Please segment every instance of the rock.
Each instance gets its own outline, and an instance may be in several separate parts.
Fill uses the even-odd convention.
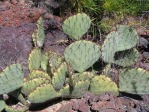
[[[139,45],[137,45],[143,47],[147,48],[148,44],[149,44],[148,40],[142,37],[140,37],[139,40]]]
[[[25,74],[27,74],[28,64],[28,56],[33,46],[32,45],[32,40],[31,36],[35,28],[35,24],[29,23],[24,23],[20,26],[16,27],[8,27],[6,26],[0,29],[0,71],[6,67],[7,66],[14,63],[20,63],[23,67],[25,71]]]
[[[42,10],[40,9],[34,8],[29,5],[24,3],[23,5],[21,2],[17,2],[14,4],[11,3],[6,1],[7,2],[4,2],[0,3],[0,26],[17,26],[21,25],[22,22],[29,22],[33,23],[37,21],[41,15],[42,14]]]

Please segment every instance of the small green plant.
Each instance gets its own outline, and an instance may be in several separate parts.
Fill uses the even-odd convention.
[[[140,13],[142,11],[143,11],[147,10],[148,6],[148,5],[141,2],[141,0],[140,1],[138,0],[139,1],[133,0],[111,0],[113,1],[109,0],[104,0],[103,6],[102,6],[104,10],[108,13],[115,13],[123,15],[136,15]],[[148,2],[149,2],[149,1],[145,1]]]
[[[91,15],[98,14],[99,14],[99,13],[101,9],[100,10],[100,5],[102,2],[102,0],[66,0],[71,6],[73,9],[74,10],[77,12],[84,12],[90,15],[91,13]]]

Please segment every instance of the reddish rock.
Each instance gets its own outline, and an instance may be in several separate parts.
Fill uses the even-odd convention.
[[[22,22],[30,22],[32,23],[37,21],[41,15],[42,11],[40,9],[34,8],[33,8],[27,4],[23,4],[19,2],[14,4],[12,4],[9,2],[4,2],[0,3],[0,26],[17,26],[21,25]]]

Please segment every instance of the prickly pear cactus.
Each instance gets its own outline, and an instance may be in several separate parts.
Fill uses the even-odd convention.
[[[26,95],[27,97],[32,91],[36,90],[36,88],[41,86],[41,85],[50,83],[51,81],[51,79],[49,75],[45,72],[37,70],[33,70],[29,76],[28,81],[24,82],[22,89],[21,88],[22,93]]]
[[[70,92],[71,93],[70,96],[72,98],[79,98],[83,96],[88,90],[89,89],[90,81],[86,80],[84,81],[80,81],[76,82],[73,88]]]
[[[36,32],[32,34],[33,41],[35,46],[40,47],[42,47],[44,42],[45,37],[45,33],[44,30],[42,17],[41,16],[37,22],[37,31]]]
[[[82,73],[77,73],[72,76],[73,78],[74,83],[79,82],[77,81],[82,81],[89,80],[90,81],[93,77],[95,75],[90,72],[84,72]]]
[[[102,46],[102,58],[105,62],[110,63],[114,63],[121,66],[128,66],[134,64],[137,60],[138,56],[138,52],[137,51],[134,47],[135,47],[139,38],[136,31],[132,28],[124,25],[120,25],[120,27],[119,25],[117,31],[114,31],[109,34],[105,40],[103,45]]]
[[[112,92],[116,95],[118,95],[118,88],[116,84],[109,78],[103,75],[99,75],[101,76],[96,76],[93,78],[92,78],[89,91],[94,94],[99,94],[107,92]]]
[[[73,87],[73,88],[68,85],[64,86],[59,92],[59,93],[61,97],[72,98],[79,98],[83,96],[88,90],[89,89],[90,81],[86,80],[84,81],[76,81]]]
[[[130,93],[135,94],[149,94],[149,72],[141,68],[136,68],[132,69],[128,69],[130,70],[125,69],[121,70],[119,77],[119,91]]]
[[[29,70],[31,71],[35,69],[39,69],[41,64],[41,59],[42,53],[41,55],[41,50],[37,48],[36,48],[32,50],[29,56],[29,60],[28,58],[29,64]]]
[[[90,26],[91,22],[90,17],[83,13],[79,13],[76,15],[72,16],[65,20],[63,25],[62,26],[64,33],[67,33],[65,34],[69,35],[69,37],[73,39],[78,40],[87,32]]]
[[[84,40],[79,40],[81,41],[77,41],[68,46],[65,50],[64,55],[66,62],[71,65],[72,68],[77,71],[82,73],[83,72],[94,64],[99,58],[101,54],[100,51],[100,46],[99,46],[92,42]]]
[[[67,64],[65,62],[63,63],[62,63],[55,73],[53,75],[52,81],[53,87],[57,90],[61,89],[63,86],[65,82],[66,76],[68,72]]]
[[[19,88],[23,85],[23,81],[24,75],[22,68],[20,64],[13,64],[9,66],[4,69],[0,74],[0,94],[3,94],[11,92]]]
[[[61,89],[60,88],[59,95],[59,96],[64,97],[65,97],[65,98],[70,96],[70,86],[68,84],[66,85]]]
[[[49,59],[48,55],[49,54],[45,53],[43,55],[42,53],[41,62],[41,68],[45,71],[49,70],[48,69],[48,67],[49,61],[48,63]]]
[[[28,78],[28,80],[31,80],[37,78],[45,78],[45,79],[50,81],[51,83],[51,79],[49,75],[48,73],[47,75],[47,73],[40,70],[33,70],[30,74]]]
[[[0,100],[0,111],[2,112],[2,109],[3,111],[5,107],[5,103],[4,100]]]
[[[51,51],[50,50],[48,54],[49,58],[49,65],[52,73],[54,73],[63,62],[64,61],[63,57],[62,57],[55,52]]]
[[[21,107],[18,109],[16,105],[16,108],[15,108],[11,106],[6,105],[5,107],[5,111],[8,112],[25,112],[29,109],[28,108],[24,106],[25,107]]]
[[[58,91],[57,93],[51,84],[44,84],[42,85],[41,86],[36,88],[36,90],[35,90],[31,93],[29,94],[28,99],[31,103],[42,103],[51,99],[53,99],[59,97]]]
[[[21,88],[22,93],[26,95],[27,96],[28,95],[38,87],[42,85],[43,84],[48,84],[49,82],[47,79],[43,78],[36,78],[34,79],[24,83],[22,89]]]
[[[71,87],[68,85],[64,86],[59,92],[60,93],[62,97],[77,98],[81,97],[88,91],[90,83],[91,78],[92,79],[94,75],[92,73],[88,72],[84,72],[82,73],[78,73],[74,74],[72,78],[73,80],[73,87]]]

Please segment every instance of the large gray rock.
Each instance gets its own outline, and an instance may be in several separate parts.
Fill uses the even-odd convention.
[[[28,72],[28,56],[33,46],[32,44],[32,40],[31,36],[35,28],[36,28],[34,24],[29,23],[27,24],[22,24],[21,26],[15,27],[4,27],[0,29],[0,71],[6,67],[7,66],[14,63],[20,63],[23,67],[26,75]]]

